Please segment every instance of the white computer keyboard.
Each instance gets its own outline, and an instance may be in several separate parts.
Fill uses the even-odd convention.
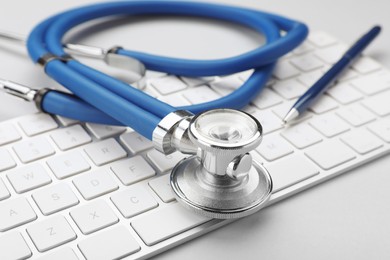
[[[170,170],[183,156],[179,154],[165,156],[152,149],[152,143],[130,129],[76,122],[68,119],[41,114],[33,114],[0,123],[0,259],[53,259],[62,260],[89,259],[136,259],[149,257],[228,223],[229,221],[212,220],[190,213],[175,202],[168,180]],[[367,57],[361,57],[323,97],[294,126],[282,127],[281,119],[294,101],[343,53],[347,46],[328,35],[320,32],[311,34],[308,41],[292,53],[281,59],[268,86],[245,110],[259,119],[264,128],[264,140],[252,156],[268,168],[274,181],[274,190],[270,204],[371,160],[390,151],[390,73],[375,61]],[[196,79],[182,78],[149,71],[147,84],[144,90],[151,95],[176,106],[187,105],[211,100],[227,94],[240,86],[251,73],[246,72],[224,77],[208,77]]]

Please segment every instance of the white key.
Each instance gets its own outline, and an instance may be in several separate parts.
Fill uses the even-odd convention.
[[[131,158],[123,160],[116,162],[111,165],[111,169],[124,185],[130,185],[140,181],[151,177],[155,175],[155,170],[140,156],[136,156]]]
[[[386,118],[388,119],[383,119],[379,121],[377,121],[369,125],[368,128],[369,130],[382,139],[386,142],[390,143],[390,119]]]
[[[321,132],[324,136],[328,137],[332,137],[349,130],[350,128],[348,124],[338,117],[333,114],[328,113],[328,114],[323,115],[321,116],[317,116],[310,120],[309,124],[314,127],[317,131]]]
[[[20,126],[26,134],[26,135],[31,136],[35,135],[52,130],[58,127],[57,123],[54,120],[50,115],[42,113],[37,113],[39,114],[35,114],[27,116],[23,118],[18,122]]]
[[[351,81],[351,84],[358,89],[358,90],[367,95],[372,95],[381,92],[390,88],[390,73],[387,71],[383,70],[363,77],[360,77]]]
[[[118,189],[118,186],[110,175],[110,173],[105,169],[100,169],[95,171],[84,174],[75,178],[74,178],[73,182],[76,187],[85,199],[89,200],[108,193]]]
[[[120,138],[121,142],[125,145],[127,149],[129,149],[132,154],[136,154],[143,151],[153,148],[153,143],[149,140],[136,132],[132,132],[130,133],[126,133],[120,136]]]
[[[144,242],[149,246],[151,246],[167,239],[173,236],[177,235],[202,224],[210,220],[209,218],[195,214],[179,205],[178,203],[172,203],[165,207],[138,218],[131,222],[132,226]],[[162,226],[161,223],[165,223]]]
[[[237,75],[242,82],[246,82],[251,75],[253,74],[254,70],[252,69],[250,70],[249,70],[237,73],[234,75]]]
[[[273,192],[276,192],[291,186],[318,174],[320,173],[317,168],[314,164],[304,157],[298,154],[294,154],[286,158],[281,159],[274,163],[267,165],[267,169],[270,173],[273,181]]]
[[[211,83],[210,82],[210,87],[215,91],[223,96],[225,96],[231,93],[243,85],[243,83],[241,79],[234,75],[234,76],[223,77],[218,79]]]
[[[281,132],[281,135],[285,138],[291,143],[295,146],[300,149],[302,149],[314,144],[322,141],[322,138],[318,132],[317,132],[307,124],[299,124],[289,127],[288,127]]]
[[[76,239],[77,236],[65,218],[61,215],[57,215],[37,223],[31,225],[27,228],[27,232],[33,241],[35,246],[37,247],[38,251],[43,252],[51,249]]]
[[[132,236],[127,227],[120,225],[91,237],[80,242],[78,246],[84,256],[88,260],[98,260],[117,259],[121,259],[136,252],[140,250],[140,247],[136,241]]]
[[[10,194],[2,179],[0,179],[0,201],[10,197]]]
[[[170,185],[170,174],[166,174],[162,176],[161,176],[150,181],[149,182],[150,186],[163,202],[167,203],[172,201],[176,199],[175,198],[172,189]]]
[[[296,48],[293,51],[294,54],[299,55],[304,54],[313,50],[314,50],[314,47],[308,42],[306,41],[304,42]]]
[[[28,201],[22,197],[18,198],[4,201],[5,202],[0,202],[0,231],[4,232],[5,231],[32,221],[36,219],[37,217],[34,211],[31,207]]]
[[[305,154],[323,169],[328,170],[347,162],[354,159],[356,157],[352,150],[338,140],[336,139],[326,141],[309,148],[305,152]]]
[[[96,200],[71,211],[70,214],[73,219],[83,234],[89,234],[97,231],[112,225],[120,221],[113,211],[107,204],[104,200]]]
[[[306,73],[303,74],[298,77],[297,80],[302,83],[307,87],[310,87],[315,84],[314,83],[318,81],[324,73],[323,72],[321,69],[317,69],[319,70],[316,70]]]
[[[149,79],[158,78],[165,77],[167,74],[163,72],[148,70],[145,73],[145,77]]]
[[[217,99],[220,98],[220,95],[213,91],[213,90],[206,86],[198,86],[200,87],[193,88],[183,92],[183,96],[190,102],[193,104],[197,104],[212,101]]]
[[[265,136],[260,146],[256,149],[260,154],[264,158],[269,161],[272,161],[287,155],[293,152],[294,151],[290,144],[279,136],[280,135],[269,135]]]
[[[129,187],[123,191],[115,194],[110,198],[114,204],[125,218],[130,218],[150,210],[157,207],[159,205],[147,189],[139,185],[134,185]]]
[[[375,120],[375,116],[365,108],[358,104],[353,104],[348,107],[344,108],[341,109],[336,112],[339,116],[354,126],[360,126],[367,123],[372,121]]]
[[[151,80],[149,81],[152,86],[159,92],[163,95],[165,95],[185,89],[187,86],[180,80],[177,77],[173,76],[168,76],[163,78],[159,78],[155,80]]]
[[[321,114],[329,111],[334,109],[338,107],[338,103],[328,96],[324,95],[322,95],[319,99],[314,102],[315,103],[310,106],[310,110],[317,114]]]
[[[104,139],[118,135],[126,131],[126,127],[122,126],[118,126],[104,125],[99,124],[87,123],[86,126],[91,133],[98,139]]]
[[[32,161],[40,159],[51,155],[55,153],[55,151],[48,141],[47,141],[45,137],[42,136],[38,137],[32,138],[26,141],[16,144],[13,148],[20,160],[24,163],[32,162]]]
[[[88,170],[91,168],[90,166],[83,157],[78,151],[72,151],[65,154],[51,158],[46,162],[54,174],[58,179],[63,179]]]
[[[348,48],[348,46],[344,44],[336,44],[338,45],[333,45],[323,49],[319,49],[319,50],[315,52],[315,55],[323,61],[329,64],[333,64],[337,62],[344,54],[345,52]]]
[[[51,178],[49,176],[43,166],[39,164],[34,164],[21,168],[17,169],[7,173],[7,177],[10,182],[17,193],[23,193],[34,189],[48,184],[52,182]]]
[[[273,77],[274,75],[277,79],[282,80],[293,77],[297,76],[300,74],[299,70],[298,70],[293,66],[287,60],[283,60],[278,62],[273,73]]]
[[[203,85],[210,82],[214,81],[216,77],[211,76],[209,77],[198,77],[194,78],[186,77],[180,77],[182,81],[184,81],[188,86],[193,87]]]
[[[291,108],[295,101],[293,100],[294,101],[286,102],[273,108],[272,110],[281,120],[285,117],[287,113]],[[305,120],[311,117],[312,117],[312,113],[311,113],[306,110],[303,114],[302,114],[296,119],[290,122],[291,125]]]
[[[16,141],[21,139],[21,136],[15,127],[10,123],[1,123],[0,126],[0,146],[3,145]]]
[[[306,72],[314,70],[322,67],[324,65],[323,64],[319,59],[314,56],[310,54],[308,54],[300,56],[290,59],[290,62],[299,69],[304,72]]]
[[[53,140],[61,150],[67,150],[84,144],[88,143],[92,141],[91,137],[87,134],[85,130],[79,125],[75,125],[70,127],[61,129],[55,131],[50,135]]]
[[[181,93],[177,93],[169,95],[165,96],[161,96],[157,98],[162,101],[171,105],[172,106],[177,107],[191,105],[191,103],[183,97]]]
[[[260,109],[265,109],[276,105],[282,103],[283,99],[272,91],[266,88],[267,89],[263,89],[259,95],[254,99],[252,100],[252,104],[259,108]]]
[[[276,116],[272,111],[268,110],[266,110],[260,111],[256,109],[256,110],[250,113],[253,116],[259,120],[263,128],[263,134],[267,134],[280,129],[283,128],[283,127],[281,119]]]
[[[114,161],[123,158],[127,156],[127,152],[115,141],[116,140],[111,138],[106,140],[91,144],[90,144],[84,148],[84,150],[92,161],[98,166],[100,166]]]
[[[365,129],[357,129],[352,132],[348,133],[347,133],[341,137],[341,140],[353,149],[360,154],[366,154],[379,148],[383,146],[383,144],[381,140]]]
[[[44,256],[39,258],[39,260],[54,260],[52,259],[59,260],[79,260],[79,259],[71,248],[67,247],[63,248],[62,246],[62,248],[52,253],[45,255]]]
[[[326,33],[322,32],[314,32],[309,35],[308,40],[315,45],[319,47],[325,47],[336,43],[337,42],[335,38]]]
[[[286,99],[293,99],[301,96],[306,90],[306,88],[300,83],[294,79],[290,79],[292,80],[288,80],[275,83],[272,87],[273,91],[274,90],[280,95]]]
[[[62,210],[73,206],[79,203],[78,199],[70,188],[66,183],[59,183],[49,187],[45,189],[42,189],[34,193],[32,196],[39,208],[44,215],[49,215]]]
[[[348,68],[344,70],[340,75],[337,80],[337,82],[341,82],[349,80],[357,77],[358,76],[360,75],[355,71],[350,68]]]
[[[385,116],[390,114],[390,103],[389,105],[390,97],[390,90],[385,92],[377,95],[363,101],[362,104],[370,110],[380,116]]]
[[[26,259],[32,256],[32,253],[21,234],[19,232],[13,231],[15,232],[5,234],[0,236],[0,259],[5,260],[11,260],[16,259],[21,260]]]
[[[352,67],[358,72],[363,74],[368,73],[381,69],[381,65],[379,63],[368,57],[363,57],[365,56],[361,57],[352,64]]]
[[[79,122],[73,119],[69,118],[67,118],[62,116],[56,115],[57,120],[62,124],[60,125],[66,126],[64,127],[69,126],[70,126],[75,124]]]
[[[9,152],[5,149],[4,148],[0,148],[0,172],[3,171],[10,169],[16,166],[16,164]]]
[[[339,103],[344,104],[348,104],[363,98],[363,96],[360,92],[355,89],[348,83],[340,83],[342,84],[338,84],[331,88],[326,91],[328,95],[329,95],[338,101]]]
[[[181,160],[185,157],[184,155],[179,152],[175,152],[171,154],[167,155],[165,155],[158,151],[154,149],[147,153],[147,156],[150,160],[157,168],[160,172],[165,172],[170,170]]]

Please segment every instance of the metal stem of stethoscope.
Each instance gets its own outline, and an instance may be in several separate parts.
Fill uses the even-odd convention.
[[[64,45],[65,50],[70,54],[80,56],[102,60],[109,66],[120,69],[124,69],[131,73],[130,77],[132,82],[129,83],[137,82],[143,78],[145,74],[146,70],[144,65],[139,60],[126,56],[119,55],[115,52],[121,47],[115,47],[108,49],[106,49],[99,47],[81,44],[76,44],[68,43]],[[26,38],[18,34],[8,32],[4,32],[0,31],[0,38],[2,38],[22,45],[26,45]]]

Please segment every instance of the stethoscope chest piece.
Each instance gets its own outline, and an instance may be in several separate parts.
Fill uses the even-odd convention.
[[[267,170],[261,165],[254,162],[249,152],[260,144],[262,136],[262,129],[260,123],[250,115],[237,110],[227,109],[217,109],[204,112],[192,118],[188,130],[188,135],[191,141],[198,147],[197,155],[184,159],[171,172],[171,186],[179,203],[190,209],[207,217],[225,219],[244,217],[257,211],[268,201],[272,190],[272,180]]]

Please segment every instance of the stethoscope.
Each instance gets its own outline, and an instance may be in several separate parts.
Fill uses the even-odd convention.
[[[252,159],[250,152],[260,144],[262,137],[262,127],[256,119],[247,113],[237,110],[248,104],[261,90],[270,76],[277,59],[298,46],[307,37],[308,29],[304,24],[276,15],[248,9],[203,3],[163,1],[123,1],[91,5],[67,11],[51,17],[37,25],[30,34],[27,41],[28,52],[32,60],[42,66],[47,74],[74,94],[69,94],[54,90],[45,89],[35,90],[8,82],[2,82],[1,87],[10,93],[36,103],[42,111],[78,120],[104,124],[129,126],[142,135],[153,141],[155,148],[166,155],[178,151],[190,156],[178,163],[171,172],[170,183],[178,202],[190,209],[209,217],[222,219],[243,217],[257,211],[267,203],[272,191],[272,179],[267,170]],[[265,36],[266,44],[252,51],[230,58],[214,60],[190,60],[165,57],[127,50],[121,47],[117,47],[104,51],[98,48],[94,50],[86,46],[67,44],[66,49],[82,54],[103,57],[107,63],[126,67],[138,75],[142,75],[146,69],[189,77],[225,75],[253,69],[253,74],[241,87],[232,93],[217,100],[201,104],[176,108],[164,103],[121,81],[80,63],[64,50],[62,38],[72,28],[87,21],[108,16],[122,16],[124,15],[177,15],[205,17],[234,22],[250,27]]]

